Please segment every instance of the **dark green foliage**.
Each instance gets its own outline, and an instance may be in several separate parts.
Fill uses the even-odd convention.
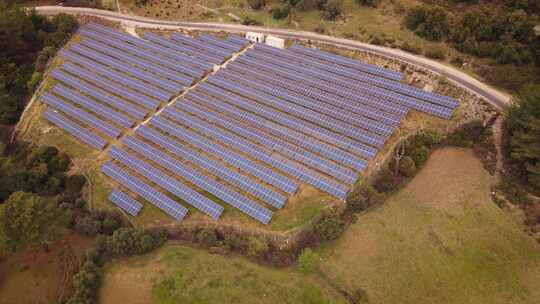
[[[247,0],[249,6],[253,9],[258,10],[264,7],[266,4],[265,0]]]
[[[411,177],[415,175],[416,171],[416,166],[415,161],[409,156],[407,156],[400,160],[399,165],[399,173],[403,176],[407,177]]]
[[[255,26],[259,26],[263,24],[259,21],[248,16],[245,16],[242,21],[242,25],[246,25],[250,26],[251,25]]]
[[[392,191],[396,190],[399,185],[399,181],[392,171],[388,169],[384,169],[379,172],[379,173],[375,181],[373,186],[377,191],[386,193],[387,192],[392,192]]]
[[[31,193],[17,192],[12,194],[0,207],[0,247],[4,247],[9,250],[14,251],[28,244],[37,244],[46,242],[57,230],[57,224],[61,216],[61,211],[51,199],[43,198]]]
[[[445,59],[446,55],[443,49],[441,48],[435,48],[427,50],[426,51],[425,53],[426,57],[436,59]]]
[[[318,238],[322,241],[326,241],[333,240],[337,239],[344,231],[345,227],[345,223],[336,210],[330,209],[324,211],[314,220],[313,227],[313,231]]]
[[[148,3],[149,0],[135,0],[135,5],[139,7],[144,6]]]
[[[162,245],[166,239],[166,234],[162,231],[151,231],[139,230],[131,228],[120,228],[113,233],[113,235],[107,238],[107,253],[111,256],[125,256],[143,254],[148,252]]]
[[[509,147],[511,160],[520,168],[521,177],[526,178],[530,186],[537,190],[540,190],[540,85],[527,86],[520,92],[519,103],[515,103],[507,112],[507,128],[510,139]]]
[[[342,12],[342,0],[328,0],[324,5],[323,16],[325,19],[330,20],[335,20]]]
[[[461,147],[471,147],[475,143],[485,136],[484,132],[486,132],[486,128],[484,128],[481,121],[477,120],[471,122],[464,125],[450,135],[447,140],[450,145]]]
[[[439,41],[446,37],[450,30],[448,16],[444,8],[437,6],[432,6],[424,5],[412,9],[408,14],[406,18],[406,23],[407,27],[419,35],[429,40]]]
[[[362,186],[352,191],[347,198],[346,203],[346,208],[345,213],[350,214],[358,213],[363,211],[371,207],[380,203],[384,200],[384,195],[379,192],[371,186]]]
[[[288,4],[284,4],[286,5],[281,5],[273,7],[271,11],[272,15],[274,19],[282,19],[287,18],[290,12],[290,5]]]
[[[18,191],[33,192],[42,195],[55,195],[63,191],[66,171],[70,164],[70,159],[64,154],[59,152],[56,148],[45,146],[37,148],[22,143],[15,146],[12,153],[5,156],[0,156],[0,203],[8,197],[12,193]]]
[[[357,0],[357,1],[360,5],[372,7],[377,7],[379,3],[379,0]]]
[[[30,11],[24,10],[15,5],[9,5],[0,0],[0,124],[12,124],[17,121],[28,97],[40,81],[46,62],[67,39],[78,25],[73,17],[62,14],[56,16],[50,21]]]
[[[73,285],[75,289],[75,293],[73,295],[67,303],[70,304],[88,304],[97,302],[97,291],[101,285],[102,281],[102,273],[100,268],[95,264],[91,261],[87,261],[80,270],[73,278]]]

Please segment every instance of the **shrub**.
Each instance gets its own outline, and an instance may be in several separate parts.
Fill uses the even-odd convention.
[[[328,20],[334,20],[341,14],[342,10],[342,0],[328,0],[324,6],[323,17]]]
[[[372,7],[377,7],[379,3],[379,0],[357,0],[357,1],[360,5]]]
[[[450,27],[446,10],[442,7],[436,6],[423,5],[410,10],[406,17],[406,26],[410,29],[414,31],[419,35],[429,40],[439,41],[448,35]]]
[[[446,55],[443,49],[441,48],[433,48],[425,51],[427,52],[425,52],[426,57],[434,59],[445,59],[446,57]]]
[[[362,186],[352,191],[347,198],[346,203],[346,213],[358,213],[363,211],[374,205],[381,203],[384,199],[384,195],[371,186]]]
[[[421,145],[409,150],[408,154],[409,156],[413,161],[416,167],[417,168],[421,168],[427,160],[429,156],[430,150],[429,148],[423,145]]]
[[[421,47],[413,45],[408,42],[404,42],[401,46],[401,50],[402,49],[405,51],[415,54],[421,54],[422,52],[422,51]]]
[[[394,174],[388,169],[384,169],[379,172],[379,173],[374,183],[374,186],[377,191],[382,192],[390,192],[395,191],[398,185],[398,181]]]
[[[261,257],[267,253],[269,249],[269,247],[268,242],[264,239],[259,238],[254,236],[253,236],[248,239],[246,251],[247,254],[252,257]]]
[[[216,244],[218,240],[218,238],[217,234],[213,228],[207,228],[199,231],[196,235],[196,240],[197,242],[206,246],[212,246]]]
[[[273,8],[272,8],[271,12],[274,19],[282,19],[287,18],[290,12],[290,7],[287,3],[286,5],[277,6]]]
[[[258,10],[264,7],[266,4],[265,0],[248,0],[248,5],[253,9]]]
[[[242,21],[242,24],[245,25],[250,25],[259,26],[263,24],[259,21],[248,16],[245,16]]]
[[[407,156],[400,160],[399,165],[399,173],[404,176],[407,177],[413,177],[416,172],[416,166],[414,160],[409,156]]]
[[[101,284],[102,280],[102,276],[100,268],[96,266],[92,261],[86,261],[78,273],[74,275],[73,280],[73,285],[75,289],[75,293],[73,295],[67,303],[69,304],[92,303],[96,302],[97,295],[97,291]]]
[[[311,249],[307,248],[302,251],[302,252],[298,259],[299,265],[300,270],[305,273],[311,273],[319,270],[320,258],[319,254],[315,252]]]
[[[341,218],[337,211],[331,209],[323,211],[321,215],[317,217],[314,221],[313,227],[313,231],[318,237],[322,241],[334,240],[338,238],[343,232],[345,228],[345,222]]]

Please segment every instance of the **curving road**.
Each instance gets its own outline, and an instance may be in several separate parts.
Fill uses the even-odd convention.
[[[378,46],[351,40],[323,35],[311,32],[250,26],[232,24],[197,22],[182,22],[168,21],[136,16],[127,15],[115,12],[88,8],[49,6],[35,7],[36,12],[43,15],[53,15],[61,13],[99,17],[112,21],[118,21],[133,26],[158,29],[177,30],[182,29],[189,30],[222,31],[234,33],[243,33],[249,31],[259,32],[300,40],[305,40],[353,50],[369,52],[386,57],[394,59],[424,68],[447,78],[458,85],[483,98],[500,111],[511,104],[511,97],[454,68],[429,59],[411,54],[401,50]]]

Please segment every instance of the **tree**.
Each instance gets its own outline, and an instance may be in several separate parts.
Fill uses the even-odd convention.
[[[264,239],[263,239],[253,236],[248,239],[247,250],[247,254],[252,257],[260,257],[264,255],[269,249],[268,242]]]
[[[316,271],[319,269],[320,261],[320,255],[309,248],[305,249],[304,249],[298,259],[300,270],[305,273],[311,273]]]
[[[530,185],[540,191],[540,85],[530,85],[523,88],[519,95],[519,103],[515,103],[507,112],[507,126],[510,138],[510,157],[519,167],[524,177],[526,177]]]
[[[326,210],[315,220],[313,228],[314,233],[323,241],[334,240],[338,238],[343,232],[345,228],[345,223],[340,217],[338,213],[334,210]]]
[[[399,173],[404,176],[407,177],[413,177],[416,172],[416,166],[414,160],[409,156],[407,156],[401,160],[399,164]]]
[[[253,9],[258,10],[264,7],[266,4],[265,0],[247,0],[249,6]]]
[[[438,41],[446,37],[449,32],[450,27],[447,14],[444,8],[437,6],[424,5],[422,6],[416,7],[410,10],[406,17],[406,24],[408,28],[414,31],[419,35],[429,40]]]
[[[334,20],[341,14],[342,10],[342,0],[328,0],[324,5],[323,17],[328,20]]]
[[[57,229],[57,223],[61,213],[52,200],[43,198],[31,193],[19,192],[12,193],[4,204],[0,205],[0,240],[9,250],[14,251],[28,244],[35,244],[48,241],[55,233]]]

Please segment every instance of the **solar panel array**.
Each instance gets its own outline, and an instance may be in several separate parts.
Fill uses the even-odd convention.
[[[175,97],[213,71],[215,65],[222,63],[251,44],[246,39],[233,35],[223,39],[202,32],[195,38],[174,32],[168,37],[149,32],[144,32],[141,39],[92,22],[78,31],[84,37],[61,53],[67,62],[50,74],[60,82],[40,99],[57,111],[47,110],[43,117],[100,151],[108,144],[104,138],[116,138],[135,125],[137,131],[122,138],[122,148],[114,146],[107,151],[114,161],[104,164],[101,171],[120,185],[177,219],[182,219],[189,212],[182,204],[187,204],[216,220],[226,210],[221,204],[227,204],[264,224],[270,223],[274,209],[284,208],[289,196],[296,193],[303,182],[340,199],[345,199],[349,190],[411,109],[417,110],[448,119],[459,104],[456,100],[401,83],[403,74],[345,57],[299,45],[283,50],[260,44],[255,44],[162,110],[154,114]],[[109,199],[129,214],[137,215],[142,205],[124,193],[114,189]],[[136,125],[149,115],[155,115],[143,125]]]
[[[139,213],[143,206],[142,204],[127,194],[119,190],[114,189],[110,194],[108,198],[111,202],[129,214],[135,217]]]

